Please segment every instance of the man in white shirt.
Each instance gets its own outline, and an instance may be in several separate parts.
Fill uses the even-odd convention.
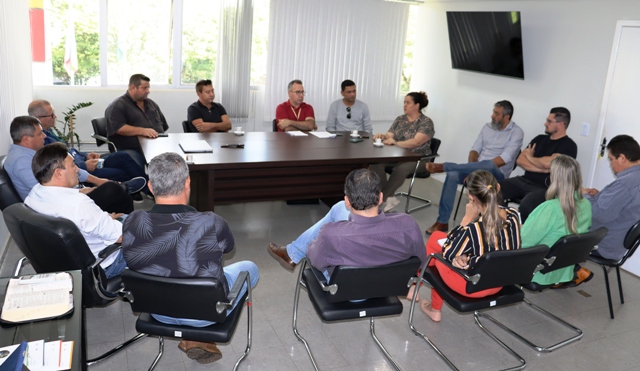
[[[343,99],[334,101],[330,106],[327,120],[326,131],[334,132],[335,131],[348,131],[357,130],[372,133],[372,126],[370,120],[369,107],[364,103],[356,99],[356,84],[351,80],[346,80],[341,83],[341,93]]]
[[[60,143],[55,143],[43,147],[36,152],[32,162],[32,170],[39,183],[33,187],[25,200],[25,204],[37,212],[47,215],[69,219],[78,227],[92,252],[97,258],[100,251],[112,244],[122,240],[122,224],[116,219],[124,214],[108,213],[100,209],[91,198],[74,188],[78,183],[78,169],[64,144]],[[116,254],[112,254],[101,263],[107,277],[109,278],[119,275],[126,266],[121,250]]]

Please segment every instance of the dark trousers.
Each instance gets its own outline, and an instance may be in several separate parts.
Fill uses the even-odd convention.
[[[504,200],[513,199],[517,198],[521,200],[519,208],[522,223],[524,223],[532,211],[538,206],[546,200],[545,195],[547,188],[532,182],[522,176],[513,177],[505,179],[499,182],[502,195]]]
[[[123,188],[120,184],[113,182],[107,182],[97,187],[86,195],[93,200],[96,204],[99,207],[103,210],[110,213],[122,213],[129,214],[134,210],[133,205],[133,200]]]
[[[103,168],[94,170],[91,174],[98,177],[115,181],[122,182],[127,181],[135,177],[143,177],[148,180],[148,178],[144,171],[144,167],[139,166],[134,160],[128,152],[116,152],[108,155],[105,159]],[[146,193],[150,193],[146,185],[142,190]]]

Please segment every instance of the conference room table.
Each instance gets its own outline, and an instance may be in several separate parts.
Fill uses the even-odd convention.
[[[147,161],[164,152],[174,152],[186,156],[180,146],[180,142],[204,140],[211,146],[213,153],[193,153],[193,163],[189,165],[191,181],[191,204],[200,211],[213,210],[215,205],[272,200],[295,200],[315,198],[342,198],[344,194],[343,187],[346,176],[350,171],[377,163],[412,162],[420,159],[422,155],[397,146],[375,147],[371,138],[363,138],[363,142],[351,143],[349,132],[343,132],[334,138],[318,138],[313,135],[303,136],[292,136],[283,132],[247,132],[243,135],[229,133],[169,133],[167,137],[151,138],[138,137]],[[227,144],[243,144],[245,148],[221,148]],[[364,136],[370,136],[365,132],[360,132]]]

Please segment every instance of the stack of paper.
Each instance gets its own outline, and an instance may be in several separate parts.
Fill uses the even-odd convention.
[[[70,313],[73,309],[73,282],[70,273],[52,273],[27,276],[9,280],[0,318],[3,322],[19,323],[58,317]]]
[[[309,135],[301,131],[287,131],[286,133],[291,136],[307,136]]]
[[[198,140],[196,141],[180,141],[179,144],[184,153],[196,153],[213,152],[212,148],[207,141],[203,140]]]
[[[336,134],[334,133],[330,133],[325,131],[323,132],[311,132],[309,133],[319,138],[335,138],[336,136]]]

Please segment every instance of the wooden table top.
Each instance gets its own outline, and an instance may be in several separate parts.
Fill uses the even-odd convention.
[[[410,161],[417,161],[422,155],[396,146],[375,147],[370,138],[358,143],[349,142],[349,131],[335,138],[320,139],[312,135],[304,137],[296,137],[280,132],[248,132],[241,136],[230,133],[169,133],[168,137],[164,137],[153,139],[138,137],[147,161],[164,152],[173,152],[186,155],[178,144],[182,141],[206,140],[213,149],[213,153],[193,153],[193,160],[194,164],[189,167],[193,170],[222,169],[229,168],[284,166],[289,165],[293,166],[298,165],[302,162],[319,165],[335,163],[376,163]],[[244,144],[245,148],[220,148],[224,144],[236,144]],[[363,136],[369,134],[362,132]]]

